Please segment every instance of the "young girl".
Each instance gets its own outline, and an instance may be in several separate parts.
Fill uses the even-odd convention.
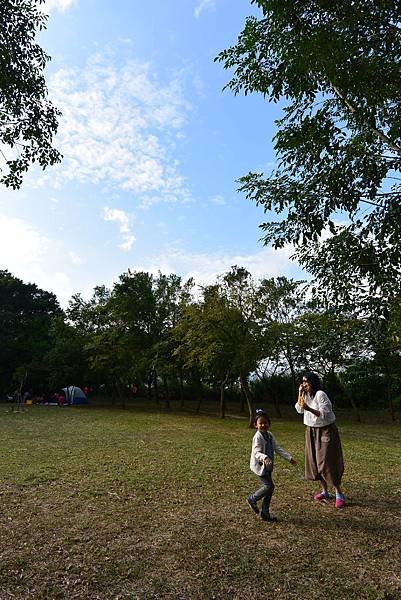
[[[264,521],[277,522],[276,518],[270,515],[270,503],[275,487],[272,478],[274,459],[275,452],[295,466],[296,462],[291,455],[280,447],[273,436],[269,431],[270,425],[270,419],[267,414],[262,411],[258,411],[255,418],[254,425],[257,430],[253,438],[251,455],[250,460],[250,468],[259,478],[262,484],[261,488],[247,498],[247,502],[253,511],[261,516]],[[256,503],[263,498],[262,508],[260,512]]]

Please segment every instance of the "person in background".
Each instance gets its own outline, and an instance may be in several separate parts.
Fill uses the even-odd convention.
[[[329,498],[328,486],[334,487],[336,496],[335,504],[336,508],[343,508],[345,504],[345,499],[341,488],[341,484],[344,468],[343,453],[339,433],[335,422],[336,418],[332,408],[332,404],[327,395],[322,389],[321,382],[317,374],[310,372],[305,374],[299,388],[298,400],[295,406],[298,413],[303,414],[305,427],[305,479],[319,481],[322,490],[314,495],[315,501],[323,501]]]
[[[25,391],[25,393],[23,395],[22,401],[25,405],[29,399],[30,401],[32,397],[32,395],[30,391],[29,391]]]

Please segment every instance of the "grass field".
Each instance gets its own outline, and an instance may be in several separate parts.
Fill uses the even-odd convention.
[[[318,504],[311,500],[315,485],[302,479],[303,455],[303,426],[295,414],[291,419],[273,420],[272,430],[280,444],[300,461],[296,468],[277,457],[274,475],[276,488],[271,511],[281,520],[276,524],[263,523],[246,505],[245,498],[259,483],[248,467],[252,433],[245,420],[169,413],[138,409],[32,407],[22,413],[13,413],[4,405],[0,407],[0,599],[149,599],[156,598],[217,599],[396,600],[401,599],[401,436],[399,424],[360,424],[339,419],[346,463],[344,487],[349,506],[337,512],[332,503]]]

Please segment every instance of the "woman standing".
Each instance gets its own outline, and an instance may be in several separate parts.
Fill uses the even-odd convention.
[[[328,486],[333,486],[336,494],[335,508],[344,508],[345,500],[340,486],[344,468],[343,455],[339,433],[335,421],[335,417],[330,400],[322,388],[319,377],[314,373],[306,373],[299,388],[298,400],[295,406],[297,412],[304,415],[304,423],[306,427],[305,450],[305,477],[309,480],[319,481],[321,486],[321,492],[315,493],[314,500],[321,501],[329,498]]]

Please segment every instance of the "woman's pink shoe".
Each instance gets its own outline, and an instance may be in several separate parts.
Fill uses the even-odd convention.
[[[326,492],[319,492],[321,493],[316,493],[314,496],[314,500],[317,501],[321,501],[326,500],[329,498],[329,494]]]
[[[336,498],[335,505],[336,508],[343,508],[345,506],[345,502],[344,498]]]

